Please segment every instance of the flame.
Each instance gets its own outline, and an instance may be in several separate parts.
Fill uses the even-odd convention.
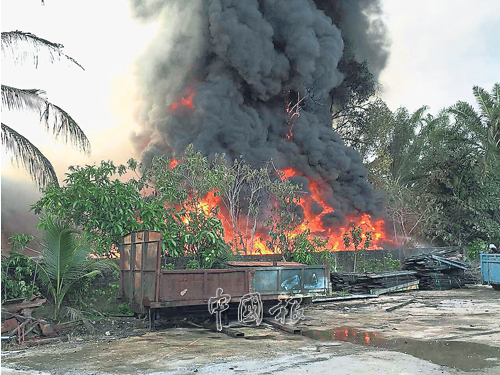
[[[176,167],[179,163],[179,161],[174,158],[172,158],[170,162],[169,169],[170,170]]]
[[[297,175],[305,176],[308,180],[309,193],[294,202],[302,207],[304,214],[304,221],[298,225],[294,231],[288,234],[290,240],[309,230],[311,239],[315,236],[322,238],[327,242],[327,249],[333,251],[339,251],[344,249],[343,238],[344,234],[350,230],[352,226],[344,227],[329,227],[324,225],[323,216],[334,212],[334,208],[328,205],[324,198],[327,194],[325,185],[306,176],[291,168],[281,169],[281,177],[283,181]],[[188,226],[190,221],[189,210],[200,210],[206,215],[215,215],[221,220],[224,230],[224,238],[227,243],[241,242],[236,247],[240,248],[246,245],[250,248],[246,250],[251,254],[276,254],[278,249],[268,249],[269,234],[261,229],[257,229],[253,238],[253,244],[250,245],[251,237],[251,227],[246,226],[246,220],[239,220],[239,228],[234,228],[230,219],[230,215],[217,192],[211,191],[198,203],[197,207],[188,208],[188,212],[182,218],[182,222]],[[383,220],[372,221],[370,215],[363,214],[359,217],[347,217],[349,222],[363,229],[362,238],[366,239],[366,232],[370,231],[372,235],[371,245],[369,249],[381,249],[379,243],[387,239],[384,229],[385,224]],[[175,168],[179,163],[177,159],[171,158],[169,169]],[[138,217],[137,222],[143,223]],[[242,243],[242,235],[244,243]]]
[[[189,87],[185,89],[187,94],[185,96],[181,96],[178,100],[170,105],[170,111],[175,112],[179,110],[181,108],[187,108],[191,110],[195,109],[193,102],[194,95],[195,93],[194,89],[193,89]]]
[[[305,176],[309,181],[309,189],[310,193],[296,202],[299,205],[303,208],[304,214],[304,219],[293,232],[288,235],[291,240],[308,229],[310,232],[310,237],[317,236],[326,240],[327,238],[327,248],[334,251],[339,251],[344,249],[343,240],[343,235],[350,230],[350,227],[326,227],[323,223],[322,219],[324,215],[334,212],[333,208],[327,204],[323,198],[324,186],[310,178]],[[224,229],[224,235],[226,242],[234,242],[235,239],[234,232],[229,216],[219,196],[215,196],[214,192],[210,192],[201,202],[199,206],[207,214],[211,213],[214,207],[219,207],[218,217],[222,222]],[[364,240],[368,231],[372,232],[372,237],[370,249],[380,249],[379,242],[386,239],[383,220],[379,220],[372,222],[370,214],[362,214],[361,217],[348,217],[349,222],[362,227],[363,231],[362,236]],[[269,239],[268,233],[261,233],[257,232],[253,240],[253,245],[250,251],[253,254],[275,254],[279,249],[269,249],[266,243]],[[281,177],[283,181],[300,173],[292,168],[282,169]],[[313,205],[319,205],[322,210],[318,215],[313,212]],[[240,233],[249,233],[243,227],[238,229]],[[250,238],[244,236],[248,243]]]
[[[285,180],[294,176],[299,175],[306,177],[309,181],[309,188],[310,194],[303,197],[296,203],[302,207],[304,212],[304,220],[290,236],[291,239],[308,229],[311,231],[311,236],[317,236],[325,239],[328,238],[328,247],[335,251],[343,250],[343,235],[351,229],[349,228],[339,228],[325,227],[322,220],[323,216],[334,212],[333,208],[327,204],[323,197],[324,186],[311,178],[302,174],[292,168],[282,169],[281,179]],[[378,243],[386,239],[383,220],[378,220],[372,223],[370,214],[362,214],[360,218],[348,217],[349,222],[357,226],[361,226],[363,230],[362,238],[366,239],[365,233],[369,231],[372,232],[372,237],[370,249],[381,249]],[[313,210],[314,205],[319,205],[322,210],[320,214],[315,214]]]

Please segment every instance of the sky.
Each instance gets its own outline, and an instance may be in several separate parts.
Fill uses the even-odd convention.
[[[140,64],[140,55],[154,35],[156,27],[155,23],[142,23],[132,18],[128,0],[84,1],[46,0],[43,7],[38,0],[2,0],[1,31],[22,30],[65,46],[64,51],[79,62],[85,70],[63,60],[52,63],[45,61],[36,69],[28,62],[15,65],[7,56],[2,55],[1,83],[21,88],[44,88],[50,101],[69,112],[85,132],[92,145],[92,154],[87,157],[60,142],[54,142],[38,123],[37,115],[2,112],[2,120],[32,140],[53,163],[61,180],[69,166],[89,164],[110,159],[117,164],[126,162],[129,157],[138,158],[129,139],[130,133],[139,128],[134,120],[134,109],[137,103],[134,80],[134,67]],[[473,103],[472,86],[478,85],[490,91],[494,83],[500,81],[500,35],[497,31],[500,23],[500,0],[383,0],[384,16],[392,43],[389,63],[380,78],[382,97],[393,111],[402,105],[413,111],[425,104],[430,106],[430,112],[435,113],[461,99]],[[12,167],[6,154],[2,152],[2,175],[28,180],[25,171]]]

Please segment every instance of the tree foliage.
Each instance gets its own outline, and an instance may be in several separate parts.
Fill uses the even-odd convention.
[[[387,212],[395,235],[404,241],[414,237],[440,245],[464,245],[476,238],[496,242],[500,241],[500,172],[498,115],[499,107],[499,85],[495,84],[491,93],[476,86],[472,89],[477,100],[478,111],[469,103],[459,102],[435,116],[428,114],[426,105],[411,114],[404,107],[392,112],[382,105],[375,111],[380,113],[366,119],[375,123],[372,127],[383,130],[374,136],[374,151],[367,164],[369,178],[376,188],[388,192]],[[384,126],[376,125],[379,118],[386,122]]]

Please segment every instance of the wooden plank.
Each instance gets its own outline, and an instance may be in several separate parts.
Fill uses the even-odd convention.
[[[397,285],[389,288],[379,289],[373,289],[369,292],[375,295],[379,295],[394,292],[408,290],[413,289],[417,289],[419,284],[419,283],[418,279],[417,281],[413,281],[408,283]]]
[[[15,313],[24,309],[28,308],[32,308],[41,306],[42,304],[46,302],[46,300],[44,299],[39,299],[29,302],[25,302],[18,304],[13,304],[5,306],[2,306],[2,309],[12,313]]]

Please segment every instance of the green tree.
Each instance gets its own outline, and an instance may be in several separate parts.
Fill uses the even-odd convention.
[[[63,301],[68,293],[71,292],[76,283],[85,278],[92,277],[100,274],[104,271],[111,271],[118,268],[115,262],[111,260],[102,258],[98,259],[93,259],[89,258],[91,251],[89,245],[84,239],[80,231],[70,228],[64,223],[52,217],[48,216],[43,219],[44,225],[43,231],[44,239],[44,246],[41,253],[41,258],[37,261],[39,272],[39,276],[43,284],[47,289],[51,295],[54,306],[54,319],[59,319]]]
[[[99,254],[108,254],[109,250],[119,245],[120,237],[131,231],[140,229],[145,226],[137,221],[137,215],[140,210],[143,214],[141,219],[154,231],[159,224],[153,223],[153,217],[166,219],[165,215],[158,214],[165,211],[164,207],[152,200],[147,202],[141,195],[141,183],[133,179],[127,182],[123,182],[118,179],[111,179],[115,175],[121,176],[127,172],[127,167],[121,165],[117,167],[111,162],[102,161],[100,166],[90,165],[83,167],[70,167],[70,173],[66,174],[65,184],[61,187],[53,183],[44,190],[41,198],[32,206],[32,210],[38,215],[45,212],[63,221],[68,225],[83,230],[94,243],[94,250]],[[45,225],[42,220],[41,225]]]
[[[431,212],[428,202],[429,197],[422,193],[417,195],[415,191],[415,185],[419,182],[421,175],[420,162],[423,155],[428,147],[429,135],[441,122],[446,121],[445,115],[441,112],[436,118],[429,114],[425,114],[427,107],[423,106],[411,114],[406,108],[400,108],[393,113],[383,106],[379,111],[383,115],[374,115],[372,121],[386,121],[385,130],[374,136],[377,140],[373,142],[377,147],[371,161],[367,163],[368,177],[376,189],[385,190],[388,194],[387,209],[394,232],[398,239],[406,242],[410,237],[421,233],[422,226],[429,218]]]
[[[420,160],[420,177],[414,188],[415,194],[428,197],[428,203],[432,210],[432,215],[422,228],[427,239],[442,245],[458,245],[462,246],[476,238],[480,238],[487,241],[497,241],[500,237],[500,175],[489,169],[485,169],[484,154],[471,143],[464,142],[447,128],[437,129],[436,136],[431,136],[428,148]],[[457,126],[450,123],[450,127]]]
[[[169,158],[154,158],[149,168],[131,159],[127,165],[116,166],[111,162],[101,162],[100,166],[71,167],[63,188],[53,184],[44,190],[42,197],[32,207],[36,214],[47,213],[53,215],[68,224],[82,230],[92,241],[98,254],[112,256],[117,250],[122,236],[134,230],[153,230],[161,232],[163,236],[163,248],[172,256],[187,255],[196,258],[200,266],[208,268],[218,265],[229,256],[225,242],[222,224],[216,215],[217,207],[208,210],[201,203],[202,197],[214,188],[215,180],[205,160],[200,159],[200,154],[190,154],[189,150],[177,167],[171,169]],[[126,172],[137,173],[136,177],[124,182],[120,180]],[[191,194],[189,187],[194,187],[195,194]],[[42,229],[44,225],[43,219],[41,225]]]
[[[430,132],[425,152],[419,160],[420,168],[419,179],[414,188],[421,194],[428,194],[430,206],[434,213],[424,228],[426,237],[439,243],[449,245],[463,245],[478,238],[487,241],[498,241],[500,237],[500,183],[499,110],[500,84],[495,84],[491,94],[476,85],[473,90],[479,108],[479,112],[474,109],[472,105],[464,102],[458,102],[446,111],[446,121],[442,121]]]
[[[9,110],[32,111],[39,114],[40,120],[45,126],[46,131],[51,131],[55,139],[61,137],[71,142],[74,147],[90,154],[90,143],[82,130],[74,119],[63,109],[47,100],[45,91],[38,89],[19,89],[1,84],[2,100],[2,110]],[[36,146],[12,127],[2,122],[2,131],[1,140],[7,151],[11,153],[14,164],[23,166],[28,172],[30,176],[39,188],[45,188],[51,181],[57,183],[57,176],[51,163]],[[51,62],[58,58],[65,58],[83,69],[75,60],[62,52],[63,46],[38,37],[32,34],[19,31],[1,32],[1,44],[4,55],[10,50],[16,62],[23,61],[19,49],[23,46],[31,47],[35,50],[34,57],[35,66],[37,66],[42,50],[47,51]]]

